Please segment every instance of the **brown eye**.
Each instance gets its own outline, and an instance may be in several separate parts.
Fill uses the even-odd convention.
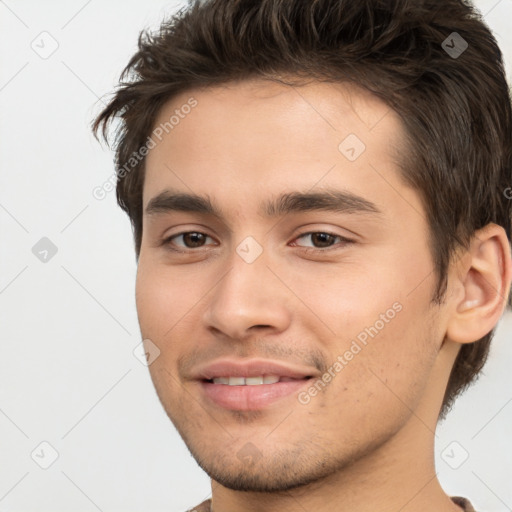
[[[310,233],[305,233],[299,236],[297,240],[310,238],[311,244],[312,245],[296,244],[302,247],[309,249],[329,249],[336,245],[345,245],[353,242],[353,241],[339,235],[334,234],[326,232],[308,232]],[[336,244],[336,240],[339,240],[338,244]]]
[[[204,246],[207,239],[212,237],[200,232],[184,232],[172,236],[168,238],[164,241],[164,245],[174,245],[179,248],[190,249],[199,248]],[[181,243],[178,242],[181,240]]]
[[[336,237],[333,235],[327,233],[323,233],[319,232],[320,233],[312,233],[311,235],[311,239],[315,247],[327,247],[331,245],[334,241]]]
[[[188,248],[193,248],[202,246],[204,242],[207,237],[204,234],[196,232],[191,232],[183,235],[183,240],[185,244]]]

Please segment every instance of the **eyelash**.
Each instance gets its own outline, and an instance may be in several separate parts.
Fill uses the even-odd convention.
[[[177,249],[172,247],[172,241],[176,238],[189,234],[199,234],[211,238],[209,235],[198,231],[187,231],[185,232],[177,233],[163,240],[161,245],[169,247],[170,250],[177,252],[183,253],[191,251],[195,253],[195,249],[203,249],[203,246],[196,248],[189,248]],[[354,241],[337,234],[326,231],[310,231],[298,235],[295,240],[311,235],[318,234],[324,234],[339,239],[341,244],[344,246],[354,243]],[[335,250],[341,247],[331,246],[322,248],[298,246],[308,253],[324,253],[331,250]]]
[[[310,235],[319,234],[327,235],[335,239],[339,239],[339,243],[328,247],[323,248],[309,247],[304,247],[300,246],[305,252],[310,253],[324,253],[331,250],[336,250],[341,248],[347,245],[353,244],[354,241],[340,235],[326,231],[310,231],[298,235],[295,239],[296,240]]]

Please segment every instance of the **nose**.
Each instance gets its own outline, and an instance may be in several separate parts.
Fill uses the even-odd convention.
[[[238,254],[234,253],[230,259],[223,276],[209,295],[209,300],[203,314],[203,320],[206,327],[217,335],[221,334],[229,338],[241,340],[255,334],[284,332],[290,324],[292,315],[291,311],[292,297],[284,285],[268,267],[263,253],[255,262],[247,263]]]

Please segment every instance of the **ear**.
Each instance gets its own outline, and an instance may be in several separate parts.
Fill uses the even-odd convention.
[[[506,306],[512,278],[512,264],[510,244],[503,227],[492,223],[475,232],[471,240],[469,250],[455,263],[457,276],[454,285],[459,291],[453,295],[453,309],[448,322],[446,335],[450,340],[460,343],[470,343],[478,340],[490,332],[497,324]]]

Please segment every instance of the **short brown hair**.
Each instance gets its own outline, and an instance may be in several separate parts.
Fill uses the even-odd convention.
[[[114,141],[118,174],[117,199],[132,221],[137,258],[140,251],[142,235],[142,194],[144,178],[144,158],[136,162],[130,172],[119,173],[120,169],[144,144],[154,127],[156,117],[164,103],[179,93],[197,87],[209,87],[237,80],[264,78],[294,86],[313,80],[355,83],[376,95],[399,114],[406,131],[407,150],[401,163],[401,177],[420,194],[426,211],[430,234],[430,244],[438,282],[432,301],[440,305],[446,292],[447,270],[457,248],[465,248],[475,231],[491,222],[502,226],[511,240],[511,201],[506,192],[512,186],[512,112],[501,52],[492,34],[472,5],[460,0],[196,0],[163,23],[157,33],[141,32],[137,51],[122,73],[120,86],[110,102],[94,121],[93,129],[107,140],[110,123],[115,117],[120,120]],[[480,340],[462,346],[453,368],[444,398],[441,417],[449,410],[455,397],[474,381],[486,360],[494,329]]]

